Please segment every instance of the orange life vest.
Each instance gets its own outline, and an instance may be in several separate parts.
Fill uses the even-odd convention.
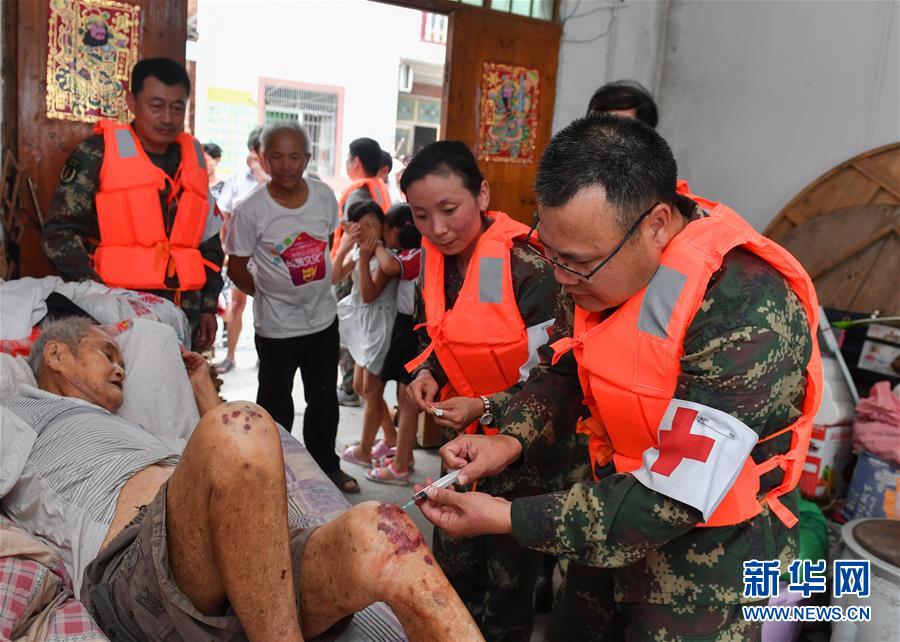
[[[425,351],[405,366],[411,372],[425,361],[434,351],[449,381],[441,394],[441,400],[460,395],[469,397],[492,394],[505,390],[520,380],[520,368],[528,361],[528,341],[527,330],[515,299],[510,262],[510,249],[515,238],[527,235],[529,228],[501,212],[487,212],[493,222],[479,238],[456,302],[450,310],[446,309],[444,282],[444,254],[424,237],[422,241],[424,255],[422,296],[425,304],[426,327],[431,343]],[[497,428],[482,427],[487,434],[496,434]],[[476,421],[466,431],[472,433],[479,429]]]
[[[371,178],[366,178],[355,181],[343,192],[338,204],[338,221],[343,220],[344,210],[345,205],[350,195],[357,190],[366,186],[373,199],[381,208],[386,213],[392,204],[388,187],[381,178],[375,177]],[[340,241],[343,234],[343,228],[339,225],[335,230],[331,252],[332,259],[336,256]]]
[[[590,455],[596,471],[612,458],[617,472],[631,472],[641,467],[643,452],[659,445],[659,425],[675,392],[686,333],[704,298],[710,277],[720,268],[725,254],[738,246],[752,252],[777,269],[798,297],[806,312],[813,346],[806,372],[806,385],[801,417],[796,422],[759,442],[790,432],[792,436],[790,450],[756,465],[749,455],[732,487],[703,526],[734,525],[758,515],[764,502],[790,528],[798,521],[777,498],[795,488],[800,478],[811,435],[813,418],[820,404],[822,384],[821,361],[817,343],[818,303],[812,282],[798,261],[783,248],[758,233],[735,212],[725,205],[694,196],[685,189],[683,193],[709,212],[709,216],[689,223],[663,250],[660,268],[649,284],[602,321],[597,314],[575,307],[574,337],[553,343],[554,361],[573,348],[582,387],[591,416],[579,424],[579,431],[589,434]],[[760,477],[778,466],[783,470],[782,483],[759,499]]]
[[[93,256],[94,269],[106,285],[141,290],[164,289],[182,291],[199,290],[206,284],[205,266],[218,271],[219,267],[203,258],[198,248],[209,217],[215,212],[214,202],[209,193],[205,159],[199,142],[184,131],[177,138],[181,153],[181,162],[174,178],[168,177],[164,171],[151,162],[130,125],[104,120],[94,130],[104,136],[104,157],[100,172],[100,184],[95,201],[101,240]],[[172,229],[167,231],[160,201],[160,193],[169,183],[169,196],[178,202]],[[178,288],[166,286],[166,279],[177,275]]]

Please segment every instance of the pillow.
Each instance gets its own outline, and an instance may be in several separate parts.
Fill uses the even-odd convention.
[[[121,331],[115,338],[123,354],[126,376],[123,387],[124,403],[116,414],[139,425],[180,452],[183,448],[200,419],[192,388],[181,355],[179,340],[173,328],[166,324],[145,319],[136,319],[117,324]]]
[[[25,466],[36,437],[36,432],[16,415],[5,408],[0,407],[0,498],[4,497],[17,482]]]
[[[0,395],[5,395],[13,393],[20,384],[25,383],[33,386],[37,385],[34,375],[26,359],[22,356],[13,356],[10,354],[0,352]]]

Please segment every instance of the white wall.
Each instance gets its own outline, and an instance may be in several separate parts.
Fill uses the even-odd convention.
[[[342,173],[347,146],[353,139],[364,136],[374,138],[386,149],[393,149],[396,118],[399,61],[404,58],[444,64],[445,46],[420,42],[421,12],[363,0],[284,2],[280,1],[228,2],[221,0],[200,0],[198,7],[199,38],[195,52],[197,63],[197,137],[204,140],[207,88],[214,87],[245,90],[258,101],[259,78],[263,77],[343,87],[345,92],[338,166]]]
[[[762,230],[786,203],[807,184],[837,164],[873,147],[900,140],[900,4],[890,1],[768,1],[678,0],[651,2],[627,0],[611,11],[600,1],[580,3],[577,13],[598,10],[566,22],[561,52],[554,131],[583,114],[592,91],[604,82],[624,77],[636,79],[656,91],[661,117],[659,129],[673,147],[681,176],[689,180],[696,192],[727,202]],[[573,43],[605,33],[612,13],[617,17],[608,33],[591,43]],[[563,1],[562,16],[570,14],[576,2]]]
[[[653,91],[658,76],[660,39],[664,37],[667,3],[648,0],[591,0],[585,1],[561,0],[560,17],[565,21],[560,52],[553,130],[557,131],[576,118],[584,116],[589,99],[595,90],[608,81],[625,78],[637,80]]]
[[[671,140],[682,174],[698,192],[727,201],[756,226],[762,229],[799,190],[833,166],[865,150],[900,139],[900,53],[898,49],[898,4],[894,2],[752,2],[722,3],[677,1],[672,3],[660,93],[661,131]]]

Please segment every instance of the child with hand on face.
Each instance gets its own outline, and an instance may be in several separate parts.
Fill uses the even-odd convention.
[[[338,283],[351,273],[352,283],[351,292],[338,303],[339,331],[355,363],[353,386],[355,391],[365,402],[362,436],[359,443],[348,446],[340,455],[343,460],[370,468],[372,462],[393,454],[397,436],[387,405],[383,399],[384,383],[380,377],[388,351],[396,313],[397,280],[380,269],[378,260],[375,256],[377,248],[383,247],[384,213],[375,201],[365,200],[354,203],[348,210],[344,234],[333,264],[332,281]],[[384,432],[384,439],[376,443],[375,439],[380,426]]]
[[[412,380],[404,365],[419,353],[418,338],[414,330],[413,313],[415,284],[420,271],[422,253],[421,248],[421,235],[413,223],[412,210],[407,203],[396,203],[386,213],[383,235],[384,245],[376,245],[375,254],[381,272],[397,279],[397,312],[381,378],[385,382],[393,380],[397,382],[398,412],[396,454],[373,463],[373,468],[365,474],[369,480],[379,483],[407,485],[414,462],[412,452],[414,445],[419,411],[413,400],[406,395],[406,385]]]

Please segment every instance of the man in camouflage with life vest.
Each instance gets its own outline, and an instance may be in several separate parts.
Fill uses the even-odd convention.
[[[224,257],[218,233],[222,220],[210,195],[201,144],[183,130],[191,83],[183,66],[167,57],[142,60],[133,69],[127,103],[135,118],[130,125],[100,120],[94,134],[78,145],[64,164],[43,230],[43,251],[65,280],[96,280],[115,287],[144,291],[172,300],[185,312],[192,329],[194,351],[209,349],[215,337],[217,299],[223,283],[219,273]]]
[[[477,492],[431,491],[421,511],[438,527],[456,536],[509,532],[523,545],[569,559],[568,574],[548,631],[551,640],[595,640],[760,639],[761,623],[744,621],[740,605],[760,599],[744,593],[743,562],[750,560],[779,560],[781,573],[798,552],[796,490],[821,392],[821,367],[816,340],[817,301],[809,278],[789,253],[760,235],[727,206],[691,194],[686,184],[676,185],[676,164],[664,139],[637,120],[609,116],[577,121],[556,135],[543,155],[536,184],[541,219],[535,224],[542,243],[532,248],[554,265],[554,273],[569,298],[560,305],[551,341],[522,391],[499,409],[500,436],[462,435],[441,450],[446,466],[461,469],[460,481],[467,484],[539,455],[555,438],[556,429],[581,416],[578,429],[588,434],[596,481],[574,484],[570,490],[509,501]]]

